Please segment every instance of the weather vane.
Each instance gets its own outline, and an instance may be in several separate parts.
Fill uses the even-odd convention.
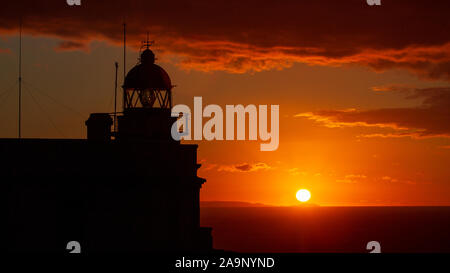
[[[154,44],[154,43],[153,39],[151,42],[149,39],[149,32],[147,32],[147,37],[146,41],[142,41],[142,47],[140,48],[145,47],[147,48],[145,49],[150,49],[148,48]]]

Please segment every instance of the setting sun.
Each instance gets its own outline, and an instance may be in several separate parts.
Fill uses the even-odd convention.
[[[311,194],[308,190],[304,189],[300,189],[296,194],[296,198],[301,202],[306,202],[310,199],[311,195]]]

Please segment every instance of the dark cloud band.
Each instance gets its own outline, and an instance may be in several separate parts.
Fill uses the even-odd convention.
[[[337,1],[333,0],[229,1],[220,0],[182,1],[154,1],[136,0],[82,1],[82,6],[70,7],[62,0],[37,1],[23,0],[3,2],[0,14],[0,33],[16,33],[19,23],[19,17],[23,18],[25,32],[60,38],[64,41],[58,49],[84,49],[92,39],[102,39],[118,45],[122,40],[122,21],[127,20],[129,44],[138,46],[148,30],[164,56],[176,55],[180,65],[187,69],[220,70],[237,73],[285,68],[297,62],[318,65],[331,65],[354,64],[367,66],[379,71],[394,68],[404,68],[424,78],[450,80],[450,42],[448,12],[450,8],[450,2],[443,0],[432,1],[408,0],[384,1],[382,6],[368,6],[364,0]]]

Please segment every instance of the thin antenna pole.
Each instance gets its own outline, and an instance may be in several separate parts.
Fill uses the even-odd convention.
[[[114,132],[116,132],[116,127],[117,109],[117,87],[118,69],[118,62],[115,62],[115,85],[114,102]]]
[[[123,25],[123,29],[124,33],[123,38],[124,39],[123,42],[123,56],[124,60],[123,75],[125,79],[126,69],[126,24],[124,21]]]
[[[20,18],[20,24],[19,43],[19,81],[18,108],[18,138],[21,139],[21,122],[22,116],[21,118],[22,104],[22,18]]]
[[[126,67],[126,26],[125,19],[124,17],[123,30],[123,81],[125,85]],[[123,109],[125,109],[125,104],[126,100],[125,99],[126,93],[124,90],[123,95]]]

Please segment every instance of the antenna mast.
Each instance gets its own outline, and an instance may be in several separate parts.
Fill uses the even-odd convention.
[[[118,62],[115,62],[115,85],[114,102],[114,124],[113,129],[114,127],[114,132],[116,132],[116,127],[117,109],[117,86],[118,68]]]
[[[123,80],[125,84],[126,68],[126,26],[125,19],[124,17],[123,30]],[[124,93],[123,104],[123,108],[125,108],[125,91]]]
[[[19,43],[19,81],[18,108],[18,138],[21,139],[21,119],[22,97],[22,66],[22,18],[21,16],[20,20],[20,24]]]

